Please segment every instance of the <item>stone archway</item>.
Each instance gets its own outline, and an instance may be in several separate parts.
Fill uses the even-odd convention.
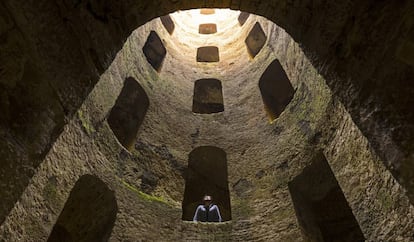
[[[58,241],[107,241],[111,234],[116,218],[118,208],[115,195],[102,180],[95,176],[91,175],[82,175],[75,184],[65,205],[48,239],[49,242]]]
[[[215,146],[200,146],[190,152],[186,179],[186,183],[183,201],[182,203],[183,213],[182,218],[183,220],[192,221],[196,208],[200,203],[204,195],[208,194],[213,197],[214,203],[219,206],[223,221],[227,221],[231,220],[231,211],[230,198],[228,184],[227,160],[225,151]]]

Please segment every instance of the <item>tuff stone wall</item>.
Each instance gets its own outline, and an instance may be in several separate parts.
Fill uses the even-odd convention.
[[[324,151],[329,164],[335,175],[360,225],[365,237],[369,241],[413,241],[414,239],[410,234],[413,230],[414,208],[408,199],[404,194],[404,190],[396,181],[385,167],[378,156],[373,150],[367,139],[356,126],[341,104],[336,100],[333,105],[335,112],[329,119],[338,126],[333,133]]]
[[[116,194],[118,213],[111,235],[110,241],[169,240],[201,240],[206,237],[212,240],[243,240],[298,241],[301,237],[287,184],[307,166],[318,151],[323,150],[365,237],[370,241],[393,239],[403,241],[412,241],[412,208],[401,187],[389,173],[339,101],[333,97],[323,78],[311,64],[298,44],[283,30],[259,17],[251,15],[243,26],[237,29],[238,36],[246,36],[257,20],[268,37],[268,42],[254,59],[250,58],[242,38],[228,42],[222,41],[217,45],[224,50],[221,63],[199,63],[195,61],[196,45],[177,42],[178,26],[170,36],[158,18],[136,30],[126,42],[123,48],[74,116],[64,128],[62,133],[36,171],[29,185],[0,228],[0,237],[7,241],[43,241],[47,239],[77,179],[84,174],[92,174],[100,178]],[[215,145],[227,153],[232,221],[221,224],[197,224],[181,221],[181,206],[184,190],[184,180],[189,154],[193,149],[203,145]],[[126,77],[134,77],[147,93],[150,104],[132,151],[125,150],[110,129],[106,119],[120,92]],[[293,99],[274,124],[268,123],[258,85],[260,76],[275,58],[279,60],[296,91]],[[208,77],[222,80],[225,112],[206,115],[191,113],[193,87],[195,80]],[[141,50],[151,30],[156,30],[168,51],[161,70],[157,73],[147,61]]]
[[[257,0],[161,1],[93,1],[39,1],[7,0],[0,3],[0,58],[1,62],[0,91],[1,129],[0,152],[2,159],[0,170],[0,195],[4,199],[0,209],[0,222],[5,218],[28,184],[36,169],[49,151],[52,145],[76,112],[133,30],[154,18],[181,9],[208,7],[228,7],[262,15],[279,24],[301,45],[310,61],[325,78],[329,87],[340,100],[386,166],[403,186],[410,197],[414,197],[413,172],[413,102],[411,97],[414,89],[411,81],[413,74],[413,22],[414,3],[408,0],[379,2],[374,0],[354,1],[293,1],[281,0],[263,1]]]

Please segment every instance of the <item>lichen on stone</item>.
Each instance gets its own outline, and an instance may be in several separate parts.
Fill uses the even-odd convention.
[[[139,189],[123,180],[120,180],[123,185],[131,191],[137,194],[141,199],[152,202],[157,202],[165,204],[171,206],[164,198],[156,196],[151,195],[143,192],[139,190]]]
[[[77,113],[77,117],[78,117],[85,132],[89,135],[90,135],[96,132],[95,128],[86,116],[83,110],[79,109]]]

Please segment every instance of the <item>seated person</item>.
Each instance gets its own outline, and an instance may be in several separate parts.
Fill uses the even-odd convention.
[[[213,204],[212,201],[212,197],[208,195],[205,195],[203,199],[204,205],[199,205],[196,210],[193,220],[195,222],[222,222],[222,220],[218,206]]]

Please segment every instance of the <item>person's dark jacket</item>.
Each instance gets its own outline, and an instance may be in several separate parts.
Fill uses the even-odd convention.
[[[211,204],[211,205],[207,207],[204,205],[199,205],[196,210],[193,220],[195,222],[222,222],[222,220],[218,206]]]

